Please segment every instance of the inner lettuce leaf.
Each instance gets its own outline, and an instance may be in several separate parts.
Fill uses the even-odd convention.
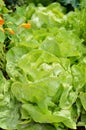
[[[31,51],[32,52],[25,54],[27,55],[22,56],[18,63],[18,66],[23,70],[26,75],[27,73],[28,79],[28,80],[32,80],[33,81],[43,78],[50,76],[54,76],[52,75],[56,76],[63,71],[63,69],[59,62],[61,61],[58,59],[58,58],[51,54],[45,51],[41,50],[35,50]],[[57,67],[57,71],[56,73],[56,69]]]
[[[73,76],[73,85],[75,90],[79,92],[80,92],[83,87],[84,85],[85,87],[86,81],[86,64],[80,63],[76,65],[74,65],[71,67],[71,71]],[[83,72],[84,72],[84,73],[83,74]]]

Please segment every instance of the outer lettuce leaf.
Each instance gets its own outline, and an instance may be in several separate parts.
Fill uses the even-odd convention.
[[[39,28],[43,26],[47,27],[58,26],[61,22],[64,15],[63,13],[63,9],[59,6],[61,5],[57,3],[54,3],[48,6],[49,7],[44,7],[40,6],[36,9],[34,14],[33,14],[31,18],[31,22],[35,24],[35,26]]]
[[[69,87],[71,86],[66,86],[66,87],[63,92],[60,99],[60,107],[63,108],[67,109],[68,108],[72,107],[73,103],[76,101],[77,97],[77,93],[70,89],[73,89],[71,87],[73,86]]]
[[[70,128],[71,128],[75,129],[76,127],[76,126],[75,122],[71,119],[71,115],[69,111],[70,110],[63,110],[56,112],[52,113],[54,114],[49,113],[51,114],[47,113],[45,114],[41,113],[39,108],[35,106],[34,106],[31,104],[25,104],[22,106],[25,110],[29,111],[28,112],[34,120],[34,121],[42,123],[57,123],[62,122],[67,126]]]
[[[0,73],[0,128],[6,129],[10,129],[10,130],[12,129],[16,129],[16,127],[19,122],[19,116],[18,109],[18,105],[16,101],[12,95],[10,91],[10,81],[6,81],[6,80],[3,76],[1,72]]]
[[[64,28],[60,28],[62,29],[57,29],[56,33],[58,34],[53,34],[56,36],[50,36],[46,37],[46,39],[42,42],[41,47],[43,49],[59,57],[75,57],[73,56],[78,57],[76,56],[80,57],[82,54],[82,47],[81,45],[82,41],[77,35],[72,32],[74,31],[68,31]],[[71,39],[72,37],[72,41]]]
[[[48,106],[50,102],[52,106],[53,104],[51,102],[51,98],[49,97],[53,97],[57,92],[60,86],[60,81],[58,81],[58,78],[54,77],[49,77],[51,78],[47,78],[34,82],[35,83],[25,84],[27,85],[23,84],[22,84],[18,82],[19,83],[15,82],[12,86],[12,91],[14,95],[15,95],[18,100],[23,101],[29,101],[34,103],[38,103],[39,105],[44,105],[46,108],[44,111],[49,108],[47,108],[47,104]],[[42,103],[44,99],[44,104],[40,104],[41,101]],[[38,90],[36,94],[35,91],[37,90]],[[41,106],[39,107],[43,108]]]
[[[37,124],[31,123],[33,124],[30,124],[27,126],[26,127],[22,126],[23,127],[19,126],[18,129],[19,130],[29,130],[27,129],[32,130],[41,130],[39,129],[44,130],[56,130],[54,127],[47,124],[41,124],[35,123]],[[60,130],[62,130],[61,128]]]
[[[86,65],[84,64],[76,64],[78,65],[74,65],[71,67],[71,71],[73,76],[73,85],[75,90],[79,92],[80,90],[81,92],[81,90],[84,86],[86,82]],[[83,74],[83,72],[84,72],[84,73]]]
[[[76,34],[71,31],[67,31],[65,28],[61,28],[59,31],[59,32],[56,37],[57,38],[57,42],[59,46],[61,55],[62,57],[66,57],[81,56],[82,55],[81,46],[82,41]]]
[[[80,98],[82,105],[86,112],[86,99],[85,101],[86,97],[86,93],[82,92],[80,94]]]
[[[30,50],[30,48],[26,48],[25,46],[17,46],[19,47],[14,47],[9,50],[6,56],[7,63],[6,67],[6,71],[8,72],[9,77],[11,77],[14,81],[16,79],[17,81],[17,79],[22,81],[23,79],[21,78],[25,78],[21,75],[23,75],[22,72],[21,70],[20,72],[19,66],[18,68],[17,63],[20,58],[21,57],[23,57],[21,56],[29,52]]]

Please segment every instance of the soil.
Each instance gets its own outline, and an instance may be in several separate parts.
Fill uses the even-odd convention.
[[[77,127],[77,130],[86,130],[85,127],[84,127],[80,126],[82,127]],[[72,129],[67,129],[70,130],[74,130]]]

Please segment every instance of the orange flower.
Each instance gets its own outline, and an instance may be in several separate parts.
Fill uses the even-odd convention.
[[[25,23],[21,24],[21,27],[26,28],[30,28],[31,26],[31,24],[29,23]]]
[[[10,28],[6,28],[6,31],[7,29],[9,33],[13,35],[16,33]]]
[[[4,23],[4,19],[2,19],[1,15],[0,18],[0,25],[1,27]]]
[[[2,26],[4,24],[4,20],[2,19],[0,19],[0,25]]]

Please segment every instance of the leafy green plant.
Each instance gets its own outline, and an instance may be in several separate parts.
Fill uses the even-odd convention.
[[[9,14],[3,14],[3,19],[1,16],[1,21],[5,21],[0,30],[2,35],[1,42],[1,61],[5,58],[5,62],[3,62],[2,67],[6,71],[9,78],[6,79],[0,71],[0,102],[1,106],[0,113],[1,111],[0,126],[1,128],[9,130],[13,129],[22,130],[41,130],[39,129],[48,130],[62,130],[75,129],[79,126],[86,126],[86,118],[85,120],[86,112],[86,102],[85,104],[86,95],[86,46],[82,44],[85,40],[84,33],[85,35],[85,21],[82,20],[81,13],[84,12],[83,15],[84,16],[85,7],[80,10],[77,9],[66,14],[65,12],[65,8],[58,3],[53,3],[46,6],[40,5],[36,6],[35,4],[31,3],[32,4],[22,6],[22,7],[17,6],[16,11]],[[2,58],[5,53],[5,57],[2,59]],[[9,39],[7,44],[7,38]]]

